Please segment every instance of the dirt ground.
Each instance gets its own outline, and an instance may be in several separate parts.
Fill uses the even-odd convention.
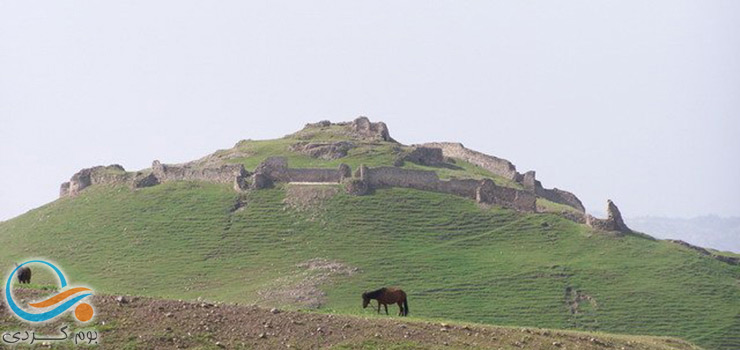
[[[105,296],[94,296],[91,302],[95,309],[95,320],[84,328],[99,330],[100,349],[316,349],[323,348],[360,349],[557,349],[620,349],[631,350],[654,349],[697,349],[691,344],[671,338],[631,337],[525,328],[512,328],[432,322],[395,316],[361,317],[267,309],[258,307],[194,301],[163,300],[125,296]],[[0,331],[5,332],[31,328],[13,317],[4,302],[0,308]],[[77,328],[69,315],[35,328],[37,332],[57,333],[61,325],[68,324],[72,329]],[[44,293],[37,290],[18,289],[15,293],[16,299],[28,301],[40,299]],[[72,345],[54,344],[39,347],[72,348]]]

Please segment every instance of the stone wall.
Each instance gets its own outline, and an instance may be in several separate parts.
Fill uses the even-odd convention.
[[[351,169],[345,164],[341,164],[337,169],[315,168],[289,168],[286,159],[282,157],[269,157],[256,168],[255,173],[262,174],[268,177],[275,182],[326,182],[339,183],[346,177],[351,176]]]
[[[536,197],[533,193],[512,188],[497,186],[489,179],[480,180],[468,179],[462,179],[440,180],[435,172],[431,171],[405,169],[393,167],[381,167],[373,168],[361,167],[358,171],[358,178],[371,188],[394,187],[412,188],[421,190],[446,193],[468,198],[474,199],[480,203],[500,205],[522,211],[532,212],[536,211]]]
[[[260,183],[269,184],[273,182],[304,182],[345,183],[348,193],[356,195],[365,195],[377,188],[410,188],[427,191],[446,193],[476,200],[481,203],[494,204],[522,211],[536,212],[536,198],[533,193],[511,188],[496,186],[491,179],[478,180],[472,179],[462,179],[440,180],[436,172],[432,171],[407,169],[395,167],[374,167],[360,166],[352,178],[350,168],[346,165],[340,165],[338,169],[305,169],[289,168],[286,159],[281,157],[276,157],[267,159],[257,167],[254,179],[260,178]],[[253,188],[264,188],[268,185],[256,186]]]
[[[455,195],[469,198],[476,199],[476,192],[478,188],[481,184],[481,180],[467,179],[452,179],[446,181],[440,180],[435,187],[436,187],[436,191]],[[478,201],[482,203],[485,201]]]
[[[292,168],[288,168],[286,172],[287,174],[288,182],[322,182],[337,183],[341,182],[343,175],[339,169],[312,169]]]
[[[262,174],[268,177],[274,181],[289,182],[289,178],[287,172],[288,165],[287,164],[287,159],[283,157],[269,157],[257,166],[255,170],[255,174]]]
[[[361,179],[365,181],[372,187],[399,187],[414,188],[422,190],[436,190],[436,184],[440,181],[436,173],[432,171],[416,170],[412,170],[394,167],[378,167],[374,168],[370,168],[366,171],[362,171]]]
[[[60,187],[60,197],[70,196],[74,196],[87,187],[98,184],[111,184],[126,183],[130,180],[131,176],[121,165],[114,164],[107,166],[98,166],[90,168],[86,168],[79,171],[72,176],[69,182],[62,183]]]
[[[504,177],[508,179],[517,180],[518,174],[514,165],[507,160],[499,158],[465,148],[461,143],[440,142],[422,144],[422,146],[442,149],[444,157],[458,158],[479,166],[489,171],[494,174]]]
[[[372,123],[367,117],[362,116],[357,118],[349,124],[349,128],[354,135],[362,139],[381,141],[396,142],[390,136],[388,127],[385,123],[381,122]]]
[[[555,188],[551,189],[547,189],[543,188],[540,182],[535,180],[535,191],[534,193],[538,196],[546,199],[553,202],[570,206],[580,211],[581,212],[585,212],[585,208],[582,203],[573,193]]]
[[[307,123],[303,129],[296,133],[300,139],[302,137],[310,136],[316,132],[329,131],[338,135],[349,137],[356,140],[375,142],[383,141],[388,142],[397,142],[389,135],[389,130],[386,124],[382,122],[371,122],[367,117],[361,116],[350,122],[346,122],[332,123],[326,120],[316,123]]]
[[[607,202],[607,219],[599,219],[590,215],[586,215],[586,224],[597,229],[607,231],[615,231],[623,233],[628,233],[632,232],[626,225],[623,220],[620,212],[617,206],[609,199]]]
[[[438,148],[430,147],[423,147],[419,146],[421,147],[416,147],[402,158],[405,161],[409,161],[418,164],[428,166],[441,166],[444,162],[444,157],[442,149]]]
[[[226,164],[216,167],[202,167],[195,164],[167,165],[155,160],[152,165],[152,172],[157,179],[162,183],[174,181],[202,181],[216,183],[232,183],[235,177],[239,176],[244,177],[249,175],[242,164]]]
[[[572,193],[555,188],[553,189],[545,189],[537,179],[534,171],[529,171],[523,174],[518,173],[515,166],[507,160],[488,155],[465,148],[461,143],[437,142],[423,144],[424,147],[431,148],[440,148],[444,156],[461,159],[476,165],[491,172],[492,173],[514,181],[520,183],[527,191],[532,192],[536,196],[544,198],[553,202],[570,206],[582,212],[585,212],[585,208],[579,199]],[[525,201],[529,202],[528,195]],[[526,196],[522,195],[519,197],[523,198]]]
[[[124,168],[119,165],[101,166],[83,169],[73,175],[69,182],[62,183],[60,190],[60,197],[75,196],[82,190],[92,185],[111,184],[119,184],[128,185],[133,188],[151,187],[162,183],[176,181],[201,181],[215,183],[234,184],[246,184],[246,178],[250,175],[241,164],[229,164],[212,167],[200,166],[194,163],[190,163],[178,165],[167,165],[155,160],[150,170],[135,172],[126,172]]]
[[[290,146],[290,150],[315,158],[329,160],[341,158],[347,156],[348,151],[356,147],[354,143],[347,141],[339,141],[335,142],[299,142]]]

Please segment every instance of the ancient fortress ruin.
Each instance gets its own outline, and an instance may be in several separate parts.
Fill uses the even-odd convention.
[[[391,138],[387,127],[383,122],[371,123],[368,118],[360,117],[350,123],[332,123],[325,121],[309,125],[297,134],[330,129],[342,136],[363,142],[384,142],[398,145],[399,155],[392,166],[369,167],[362,165],[353,170],[344,163],[333,169],[319,168],[291,168],[284,157],[269,157],[251,172],[242,165],[214,161],[210,158],[182,164],[163,164],[155,159],[151,168],[136,172],[127,172],[121,165],[100,166],[79,170],[69,181],[61,184],[60,197],[75,196],[91,185],[124,184],[133,189],[155,186],[164,183],[176,181],[199,181],[232,185],[235,191],[244,192],[272,187],[277,183],[320,184],[341,184],[351,195],[371,195],[375,189],[398,187],[445,193],[468,198],[485,205],[497,205],[525,212],[538,212],[537,198],[542,198],[574,209],[559,213],[570,219],[602,230],[622,232],[630,232],[615,204],[608,200],[606,219],[598,219],[587,214],[580,200],[572,193],[555,188],[547,189],[536,179],[534,170],[520,174],[510,161],[467,149],[461,143],[429,143],[421,145],[403,146]],[[490,178],[441,180],[435,171],[402,168],[405,161],[432,167],[444,166],[455,159],[463,160],[520,185],[521,189],[498,185]],[[322,159],[338,159],[345,156],[355,145],[349,141],[332,142],[298,142],[290,147],[291,151]]]

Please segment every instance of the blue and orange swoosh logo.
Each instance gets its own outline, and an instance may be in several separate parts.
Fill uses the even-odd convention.
[[[20,318],[29,322],[42,322],[50,320],[58,316],[66,311],[83,299],[92,295],[92,290],[84,287],[76,287],[65,290],[45,300],[29,304],[29,306],[36,308],[47,308],[57,306],[48,311],[37,313],[30,313],[20,308],[13,299],[10,286],[13,278],[16,273],[22,266],[33,263],[41,263],[51,268],[57,275],[59,279],[61,288],[65,288],[68,285],[66,279],[61,271],[54,265],[48,262],[40,260],[31,260],[17,266],[10,275],[6,283],[5,292],[6,301],[11,310]],[[93,307],[86,303],[80,303],[75,309],[75,317],[82,322],[86,322],[92,319],[94,312]],[[80,294],[71,299],[70,297],[76,294]]]

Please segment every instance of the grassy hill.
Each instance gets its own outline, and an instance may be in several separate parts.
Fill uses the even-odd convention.
[[[293,308],[317,307],[320,312],[368,315],[374,311],[361,309],[361,292],[395,284],[408,291],[411,316],[426,319],[446,319],[492,324],[682,337],[709,349],[740,349],[740,266],[729,265],[678,245],[639,235],[620,236],[595,230],[549,213],[528,214],[495,207],[481,207],[471,200],[450,195],[406,189],[382,189],[369,196],[350,196],[338,186],[306,186],[279,184],[274,188],[238,194],[230,186],[196,182],[173,182],[134,191],[125,186],[91,186],[75,197],[63,198],[0,224],[0,265],[5,266],[28,257],[46,257],[59,263],[71,280],[86,283],[102,293],[188,299],[203,298],[211,300]],[[391,142],[363,143],[340,160],[321,160],[288,151],[295,140],[336,139],[336,134],[312,135],[296,134],[276,141],[241,141],[234,149],[220,151],[210,157],[226,162],[241,163],[251,170],[269,155],[286,155],[292,167],[336,167],[341,161],[350,165],[391,165],[398,150]],[[457,160],[458,169],[436,169],[442,177],[492,177],[500,185],[517,186],[472,165]],[[37,276],[36,283],[48,283],[44,276]],[[429,168],[407,163],[407,167]]]

